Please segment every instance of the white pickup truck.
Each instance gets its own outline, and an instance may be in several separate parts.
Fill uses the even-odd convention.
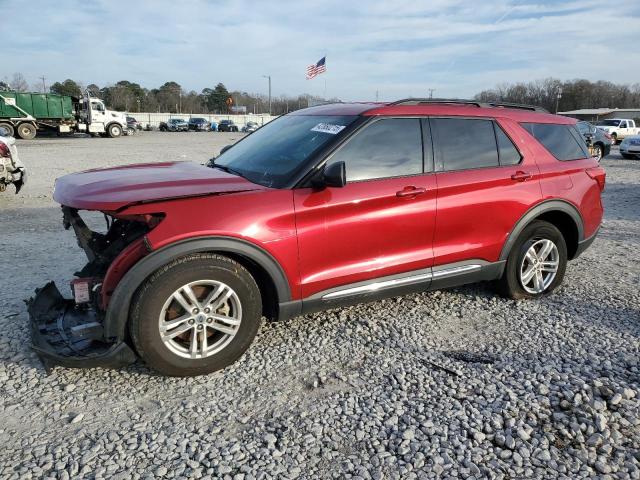
[[[600,121],[595,125],[609,134],[612,138],[612,142],[615,144],[621,141],[626,137],[640,134],[640,128],[636,127],[635,121],[627,119],[618,119],[614,118]]]

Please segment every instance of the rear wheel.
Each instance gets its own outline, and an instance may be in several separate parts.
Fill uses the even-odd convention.
[[[1,123],[0,124],[0,128],[4,128],[7,131],[8,135],[13,137],[15,135],[15,131],[13,125],[9,123],[3,122]]]
[[[107,132],[109,137],[114,138],[119,137],[123,134],[123,130],[121,126],[117,124],[112,124],[108,126]]]
[[[23,123],[17,126],[17,132],[18,136],[22,139],[29,140],[35,138],[37,132],[36,128],[33,124],[29,123]]]
[[[594,144],[592,148],[593,154],[593,156],[598,160],[596,161],[600,162],[603,156],[603,149],[601,145],[602,144]]]
[[[499,287],[503,295],[516,299],[541,297],[553,291],[562,281],[565,273],[567,261],[567,250],[566,243],[562,234],[554,225],[543,221],[534,221],[523,230],[516,241],[509,255],[503,276],[499,282]]]
[[[259,328],[262,309],[260,292],[253,278],[246,269],[236,262],[226,257],[208,253],[188,255],[172,262],[157,271],[144,283],[135,296],[131,318],[130,333],[139,355],[152,368],[166,375],[179,376],[190,376],[207,374],[223,368],[234,362],[247,350]]]

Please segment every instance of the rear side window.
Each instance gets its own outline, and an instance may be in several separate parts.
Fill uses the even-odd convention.
[[[496,147],[496,137],[492,120],[474,119],[442,118],[434,118],[430,120],[434,146],[436,169],[442,171],[447,171],[499,166],[498,151]]]
[[[422,139],[420,120],[413,118],[398,119],[397,118],[379,120],[361,130],[330,158],[329,163],[345,161],[347,181],[356,181],[421,174],[423,170]]]
[[[499,155],[499,159],[500,165],[515,165],[519,164],[522,158],[519,152],[509,138],[500,127],[494,123]]]
[[[564,161],[587,158],[589,155],[585,142],[578,140],[582,138],[575,128],[569,125],[530,123],[520,124],[553,155],[556,159]]]

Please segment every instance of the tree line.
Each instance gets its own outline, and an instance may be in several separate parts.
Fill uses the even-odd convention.
[[[267,95],[238,91],[229,91],[223,82],[199,92],[186,90],[177,82],[169,81],[157,88],[147,89],[136,83],[125,80],[101,87],[96,84],[84,85],[71,79],[53,83],[49,87],[37,82],[30,86],[22,74],[16,72],[10,80],[7,76],[0,84],[0,90],[31,91],[43,91],[79,97],[86,88],[93,96],[101,98],[113,109],[132,113],[139,112],[200,113],[230,113],[233,107],[245,107],[248,113],[267,113],[269,108]],[[564,81],[552,78],[527,82],[503,83],[474,95],[475,100],[487,102],[496,101],[542,106],[551,112],[600,107],[621,108],[640,108],[640,83],[630,85],[601,81],[592,82],[584,79]],[[307,95],[273,97],[271,103],[271,112],[276,116],[325,101],[322,97]]]
[[[640,108],[640,82],[632,85],[618,84],[606,81],[599,81],[593,82],[583,79],[564,81],[552,78],[528,82],[508,83],[501,84],[492,89],[485,90],[475,95],[474,99],[485,102],[496,101],[525,104],[540,106],[545,108],[550,112],[575,110],[589,108]]]
[[[0,82],[0,90],[29,91],[41,92],[45,89],[51,93],[80,97],[85,89],[93,96],[101,98],[112,109],[131,113],[140,112],[161,112],[195,114],[209,113],[217,114],[234,112],[234,107],[244,107],[247,113],[269,113],[269,100],[267,95],[256,94],[240,91],[229,91],[223,83],[219,83],[211,88],[205,88],[200,92],[186,90],[177,82],[169,81],[157,88],[147,89],[137,83],[123,80],[111,85],[101,87],[93,83],[86,86],[69,78],[61,82],[56,82],[47,87],[41,83],[35,83],[30,87],[22,74],[16,73],[12,79],[6,78]],[[294,97],[288,96],[280,96],[271,98],[271,112],[275,115],[279,115],[315,104],[323,102],[322,98],[309,95],[299,95]]]

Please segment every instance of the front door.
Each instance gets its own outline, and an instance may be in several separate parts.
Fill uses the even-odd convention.
[[[295,189],[294,196],[298,236],[302,297],[308,297],[322,291],[391,275],[429,270],[433,263],[432,243],[436,202],[436,182],[431,166],[431,146],[423,148],[424,135],[421,120],[416,118],[382,118],[369,123],[352,137],[327,160],[327,164],[342,161],[346,163],[347,185],[342,188],[325,188],[320,190],[309,188]]]

